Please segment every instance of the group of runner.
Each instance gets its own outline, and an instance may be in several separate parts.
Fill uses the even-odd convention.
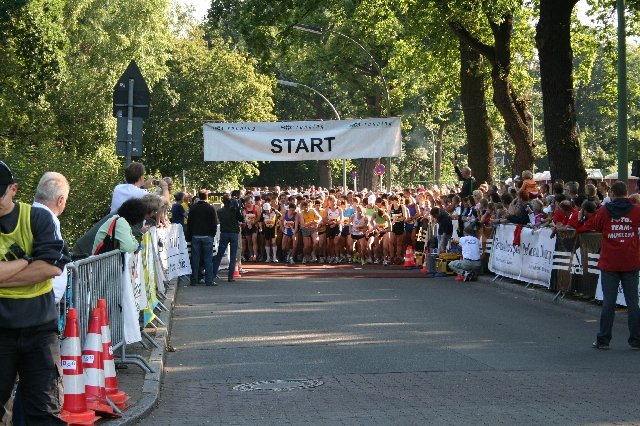
[[[243,256],[245,261],[256,262],[318,263],[338,264],[348,262],[386,264],[399,264],[403,262],[407,244],[416,245],[420,228],[424,219],[428,219],[430,204],[425,192],[418,192],[408,189],[397,193],[349,192],[345,194],[338,190],[308,192],[286,191],[281,193],[265,192],[256,189],[244,197],[242,209],[245,221],[242,228],[243,244]]]

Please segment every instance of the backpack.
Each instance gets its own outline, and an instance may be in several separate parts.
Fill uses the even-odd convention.
[[[115,216],[109,227],[104,239],[96,247],[96,251],[92,254],[97,255],[109,252],[115,250],[119,248],[119,242],[114,236],[116,223],[119,218],[118,216]]]

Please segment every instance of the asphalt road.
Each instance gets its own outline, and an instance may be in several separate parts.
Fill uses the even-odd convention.
[[[342,275],[304,278],[304,269],[300,267],[300,276],[289,278],[257,276],[214,287],[180,287],[177,292],[170,342],[177,351],[168,353],[159,406],[139,424],[148,425],[482,425],[563,425],[640,424],[640,410],[635,399],[640,395],[640,352],[628,349],[625,323],[616,322],[611,351],[598,351],[591,347],[599,323],[596,315],[581,313],[496,287],[487,280],[473,283],[455,282],[452,278],[430,279],[400,278],[355,278]]]

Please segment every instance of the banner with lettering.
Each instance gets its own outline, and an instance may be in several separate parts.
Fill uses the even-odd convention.
[[[158,254],[162,268],[166,273],[166,277],[169,281],[180,276],[191,274],[191,268],[186,240],[182,226],[178,224],[173,224],[168,228],[155,228],[154,236],[157,242]]]
[[[495,274],[543,286],[548,288],[550,284],[555,240],[551,238],[552,228],[542,228],[535,230],[531,228],[523,228],[520,237],[520,245],[513,245],[515,225],[502,225],[497,227],[494,235],[491,255],[489,261],[489,270]]]
[[[136,301],[139,296],[136,292],[141,293],[141,280],[139,279],[138,260],[140,256],[126,253],[124,257],[124,272],[122,275],[122,308],[123,330],[123,337],[126,344],[131,344],[141,340],[141,336],[139,324],[139,311],[142,309],[137,305]],[[133,285],[137,282],[137,287]]]
[[[342,120],[279,122],[213,123],[203,124],[204,150],[204,161],[292,161],[393,157],[399,156],[401,152],[401,119],[397,117]]]
[[[143,281],[146,292],[147,304],[144,308],[143,313],[143,326],[154,320],[156,316],[154,310],[158,303],[156,292],[156,277],[154,256],[153,252],[155,248],[154,248],[150,234],[148,232],[142,235],[142,249],[140,253],[142,260]]]

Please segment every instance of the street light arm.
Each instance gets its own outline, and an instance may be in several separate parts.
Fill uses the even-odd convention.
[[[382,81],[385,92],[386,110],[388,118],[391,116],[390,101],[390,95],[386,79],[382,70],[378,63],[370,52],[360,43],[351,37],[343,33],[336,30],[328,29],[301,24],[297,24],[292,27],[298,30],[312,33],[322,35],[326,32],[335,34],[345,38],[354,44],[370,58],[374,65]]]
[[[332,109],[335,115],[337,120],[341,119],[334,105],[321,93],[315,89],[311,87],[301,83],[294,82],[278,79],[277,82],[282,85],[294,87],[302,87],[312,91],[323,99]]]

